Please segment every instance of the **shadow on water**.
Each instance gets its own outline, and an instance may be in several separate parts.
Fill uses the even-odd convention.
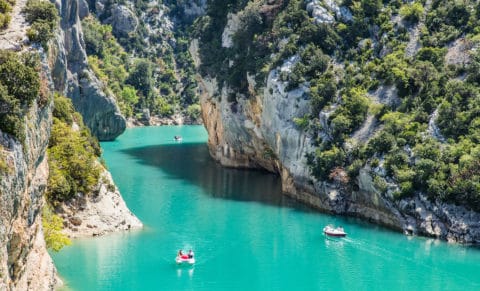
[[[303,210],[309,209],[290,198],[282,194],[281,187],[281,182],[279,177],[270,173],[262,171],[226,168],[221,166],[210,157],[206,143],[183,143],[181,144],[172,144],[143,147],[121,150],[125,153],[138,159],[140,163],[150,166],[157,167],[175,179],[182,179],[201,187],[208,194],[216,198],[226,199],[240,201],[253,201],[276,206],[285,206]]]

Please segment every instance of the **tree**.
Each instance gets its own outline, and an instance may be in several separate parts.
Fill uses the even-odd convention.
[[[152,66],[150,62],[146,59],[142,59],[137,61],[132,69],[130,74],[126,81],[126,83],[131,85],[141,93],[144,98],[149,98],[152,91],[153,82],[152,77]]]

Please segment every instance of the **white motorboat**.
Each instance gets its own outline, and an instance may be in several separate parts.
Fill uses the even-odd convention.
[[[325,235],[333,237],[344,237],[348,234],[344,231],[343,227],[336,227],[336,228],[330,225],[323,227],[323,231]]]

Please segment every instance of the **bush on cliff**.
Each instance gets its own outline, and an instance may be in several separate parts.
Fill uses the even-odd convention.
[[[73,111],[73,107],[70,100],[58,94],[55,98],[55,104],[53,125],[48,150],[50,173],[48,182],[47,197],[48,201],[53,204],[71,199],[78,193],[89,194],[93,191],[98,183],[101,171],[101,168],[97,160],[100,153],[100,149],[98,143],[91,135],[88,129],[84,126],[80,116]],[[74,129],[74,122],[80,129]]]
[[[25,113],[39,95],[40,90],[39,65],[38,60],[27,54],[20,55],[9,51],[0,51],[0,130],[14,136],[23,142],[25,133],[23,122],[23,118]]]
[[[28,0],[24,9],[23,10],[26,20],[32,25],[27,31],[27,35],[29,39],[33,42],[37,42],[41,44],[46,50],[47,46],[47,42],[54,36],[54,31],[58,24],[59,18],[58,12],[55,6],[55,4],[48,1],[40,0]]]
[[[12,7],[15,3],[15,1],[0,0],[0,29],[2,29],[7,28],[9,24],[11,19],[11,15],[10,14],[12,10]]]
[[[61,232],[63,228],[63,219],[57,215],[53,213],[53,211],[47,206],[42,207],[42,222],[44,237],[47,248],[57,252],[63,247],[72,244],[69,238]]]

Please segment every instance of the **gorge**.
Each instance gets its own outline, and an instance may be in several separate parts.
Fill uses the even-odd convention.
[[[46,153],[52,129],[53,92],[69,97],[85,124],[100,141],[113,141],[127,128],[127,119],[134,124],[155,124],[153,116],[170,120],[175,124],[196,123],[200,116],[207,131],[209,154],[224,167],[262,169],[279,175],[284,193],[322,212],[357,217],[409,235],[421,235],[464,244],[478,244],[480,240],[480,186],[478,101],[480,97],[478,71],[478,16],[480,5],[474,1],[443,4],[440,0],[416,1],[338,1],[262,0],[248,1],[218,0],[166,1],[154,2],[62,0],[54,2],[60,18],[47,45],[27,41],[30,25],[21,11],[27,3],[19,0],[14,4],[10,26],[0,33],[0,48],[20,52],[33,52],[39,60],[38,73],[41,85],[32,102],[21,101],[23,138],[1,127],[0,234],[0,290],[52,290],[59,280],[43,240],[41,215],[49,172]],[[127,208],[107,172],[103,169],[101,181],[94,187],[101,196],[82,194],[60,211],[69,236],[100,235],[113,231],[142,227],[141,223]],[[7,116],[12,110],[5,101],[12,91],[2,95],[0,114]],[[101,227],[94,224],[103,218],[87,218],[104,211],[99,217],[114,218]],[[2,88],[9,85],[1,79]]]

